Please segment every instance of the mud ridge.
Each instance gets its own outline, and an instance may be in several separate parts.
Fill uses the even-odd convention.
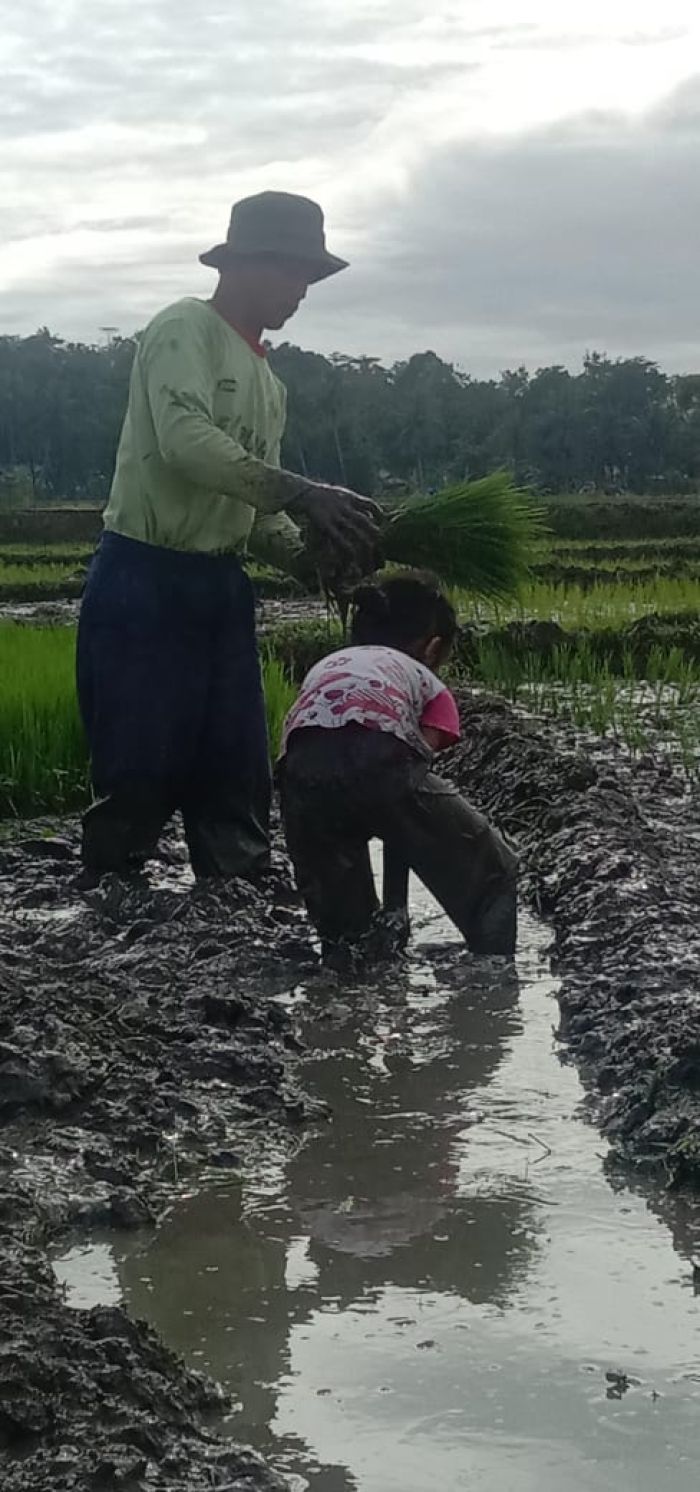
[[[275,996],[308,976],[316,962],[281,853],[266,886],[202,890],[190,884],[178,835],[170,835],[150,878],[131,886],[108,880],[94,891],[79,890],[76,826],[37,823],[0,841],[0,1465],[4,1492],[81,1492],[101,1488],[274,1492],[285,1485],[259,1461],[214,1434],[222,1396],[120,1310],[69,1311],[57,1288],[47,1259],[51,1241],[71,1227],[148,1225],[186,1180],[194,1186],[203,1170],[243,1168],[253,1146],[284,1155],[317,1112],[294,1082],[297,1039]],[[523,857],[523,889],[552,925],[561,991],[561,1036],[582,1071],[596,1116],[623,1161],[660,1172],[675,1186],[700,1180],[700,816],[698,803],[665,761],[650,756],[632,766],[622,749],[589,742],[478,693],[464,693],[465,737],[446,769],[518,842]]]
[[[188,884],[176,838],[170,839],[158,882],[129,886],[111,880],[84,894],[77,889],[77,833],[34,824],[31,834],[0,845],[0,1453],[2,1492],[63,1492],[116,1487],[274,1492],[286,1485],[255,1457],[217,1438],[208,1428],[225,1403],[217,1388],[186,1368],[144,1324],[131,1322],[122,1309],[70,1311],[61,1298],[47,1259],[47,1247],[60,1230],[101,1225],[133,1228],[153,1221],[183,1180],[208,1168],[240,1169],[251,1146],[289,1147],[313,1109],[290,1077],[297,1044],[286,1017],[270,998],[314,960],[285,869],[277,867],[265,887],[201,891]]]
[[[622,747],[581,738],[559,724],[548,726],[499,701],[467,693],[462,701],[465,724],[464,743],[452,753],[448,771],[461,788],[517,840],[521,852],[524,892],[553,927],[555,967],[562,980],[560,1033],[588,1088],[595,1117],[613,1146],[613,1158],[665,1177],[670,1186],[698,1185],[700,1174],[700,800],[664,759],[649,755],[633,764]]]

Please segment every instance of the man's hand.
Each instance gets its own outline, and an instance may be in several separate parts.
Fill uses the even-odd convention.
[[[381,561],[380,549],[381,531],[379,523],[383,511],[378,504],[347,489],[319,483],[309,483],[287,506],[287,511],[295,520],[299,519],[307,523],[313,531],[314,547],[331,554],[336,562],[345,563],[359,570],[360,575],[372,573]]]

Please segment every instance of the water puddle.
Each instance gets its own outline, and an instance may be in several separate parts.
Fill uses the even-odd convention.
[[[222,1178],[179,1200],[157,1234],[94,1239],[66,1254],[55,1266],[76,1307],[121,1297],[133,1313],[151,1321],[170,1344],[229,1388],[237,1404],[224,1429],[253,1444],[289,1477],[294,1492],[427,1492],[433,1486],[489,1492],[660,1492],[695,1492],[700,1444],[700,1300],[694,1296],[691,1263],[674,1252],[669,1232],[640,1195],[612,1187],[602,1171],[603,1141],[581,1115],[582,1092],[574,1071],[559,1061],[552,1032],[558,1018],[543,929],[524,918],[517,976],[470,964],[427,902],[418,898],[419,943],[409,973],[396,972],[380,986],[329,990],[322,982],[290,994],[309,1046],[305,1086],[333,1106],[333,1122],[319,1126],[292,1160],[264,1165],[240,1182]]]
[[[25,602],[15,601],[0,601],[0,621],[12,621],[26,624],[31,623],[42,625],[74,624],[79,616],[80,602],[76,599],[46,599]]]

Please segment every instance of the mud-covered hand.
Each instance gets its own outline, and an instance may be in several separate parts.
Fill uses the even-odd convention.
[[[381,532],[380,523],[382,511],[378,504],[347,489],[319,483],[310,483],[297,494],[287,506],[287,510],[294,519],[308,525],[313,534],[313,547],[320,553],[324,552],[337,563],[350,565],[362,575],[372,573],[381,561]]]
[[[372,567],[371,571],[358,562],[342,560],[337,553],[318,540],[314,532],[310,530],[305,544],[296,553],[292,563],[285,565],[288,571],[309,593],[320,592],[336,606],[344,626],[346,621],[353,590],[382,564],[382,559],[376,551],[372,558]]]

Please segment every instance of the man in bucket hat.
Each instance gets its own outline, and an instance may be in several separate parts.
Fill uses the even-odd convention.
[[[326,249],[323,214],[317,204],[298,196],[267,191],[235,205],[226,241],[201,256],[202,263],[219,270],[219,282],[211,301],[187,298],[156,315],[139,340],[103,536],[90,570],[80,617],[77,672],[80,706],[89,742],[96,801],[84,817],[83,858],[89,880],[111,870],[123,874],[141,868],[174,810],[181,809],[194,874],[257,877],[268,865],[269,764],[252,587],[241,560],[249,549],[297,574],[305,569],[304,544],[297,522],[323,536],[323,549],[371,569],[377,537],[375,504],[343,489],[316,482],[280,468],[280,447],[285,421],[285,390],[268,365],[262,340],[264,329],[279,330],[294,313],[311,285],[347,267]]]

